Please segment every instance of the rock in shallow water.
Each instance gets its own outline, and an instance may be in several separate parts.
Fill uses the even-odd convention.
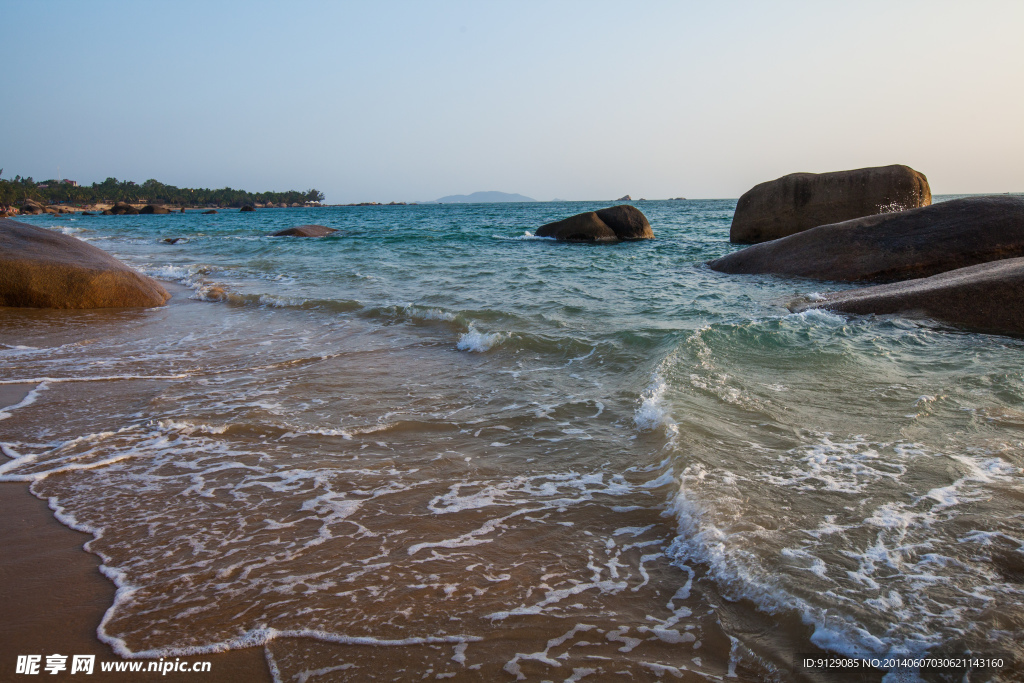
[[[117,202],[109,210],[112,215],[136,215],[141,212],[132,205],[122,202]]]
[[[272,233],[271,236],[315,237],[323,237],[339,231],[335,229],[320,225],[310,224],[308,225],[302,225]]]
[[[1011,258],[953,270],[929,277],[845,291],[827,295],[824,301],[795,304],[790,307],[795,312],[816,308],[856,314],[899,314],[920,315],[983,332],[1014,334],[1024,334],[1024,258]]]
[[[898,213],[876,215],[818,227],[793,235],[743,249],[708,263],[713,270],[735,274],[770,274],[842,281],[899,280],[922,277],[990,261],[1024,256],[1024,200],[1014,197],[992,196],[959,199]]]
[[[578,214],[562,220],[541,226],[535,234],[539,237],[552,237],[562,241],[585,242],[613,242],[623,240],[629,241],[655,238],[651,226],[642,212],[630,205],[622,205],[596,211]]]
[[[730,232],[730,242],[753,244],[785,237],[814,227],[882,213],[912,209],[932,204],[927,177],[903,164],[827,173],[795,173],[757,185],[742,195],[737,204]]]
[[[49,230],[6,219],[0,219],[0,306],[69,309],[97,308],[146,307],[164,305],[171,295],[156,281],[139,273],[101,250],[78,239]]]

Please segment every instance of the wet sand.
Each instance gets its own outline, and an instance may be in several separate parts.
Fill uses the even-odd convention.
[[[99,572],[100,559],[82,548],[91,536],[64,526],[55,519],[47,504],[30,493],[26,484],[3,481],[0,485],[0,545],[0,613],[0,680],[15,680],[21,677],[15,674],[17,655],[43,655],[58,654],[69,656],[79,654],[96,656],[95,672],[88,680],[149,681],[189,681],[200,677],[207,681],[252,682],[271,681],[262,647],[210,655],[180,658],[184,661],[210,661],[211,673],[100,673],[100,662],[122,660],[110,647],[97,638],[96,629],[114,598],[115,585]],[[32,388],[32,384],[0,385],[0,408],[18,404]],[[69,676],[69,670],[58,675]],[[41,667],[40,673],[50,677]]]

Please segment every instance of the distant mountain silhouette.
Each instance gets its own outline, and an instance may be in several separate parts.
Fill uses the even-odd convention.
[[[535,202],[535,199],[518,194],[493,191],[481,191],[466,195],[450,195],[435,200],[436,203],[488,203],[511,202]]]

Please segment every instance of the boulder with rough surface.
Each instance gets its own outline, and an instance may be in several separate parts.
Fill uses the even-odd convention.
[[[309,225],[302,225],[272,233],[272,236],[312,237],[323,237],[339,231],[336,229],[320,225],[311,224]]]
[[[169,214],[171,211],[164,206],[160,205],[148,204],[138,211],[139,213],[148,215],[155,214]]]
[[[70,236],[8,219],[0,219],[0,306],[69,309],[95,308],[150,307],[163,305],[171,296],[156,280],[139,273],[96,247]]]
[[[757,185],[742,195],[738,201],[730,232],[730,242],[751,244],[777,239],[821,225],[836,223],[860,217],[917,208],[931,204],[931,194],[927,179],[924,175],[904,165],[893,165],[827,173],[795,173]]]
[[[918,278],[999,259],[1024,257],[1024,200],[1006,195],[957,199],[899,213],[876,215],[818,227],[777,240],[748,247],[708,263],[713,270],[734,274],[769,274],[841,281],[892,281]]]
[[[628,241],[655,238],[651,226],[642,212],[630,205],[621,205],[592,212],[581,213],[559,221],[541,226],[535,234],[539,237],[551,237],[562,241],[583,242],[614,242],[622,240]]]
[[[819,308],[855,314],[898,314],[924,316],[979,331],[1012,334],[1024,334],[1024,258],[1010,258],[948,271],[929,277],[844,291],[827,295],[823,301],[795,304],[790,307],[797,312],[813,308]]]
[[[136,215],[141,212],[132,205],[122,202],[117,202],[109,210],[112,215]]]
[[[25,199],[22,203],[20,209],[21,213],[27,215],[38,215],[43,213],[43,208],[39,203],[29,199]]]

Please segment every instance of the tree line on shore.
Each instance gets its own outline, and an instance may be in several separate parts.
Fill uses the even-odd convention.
[[[228,187],[220,189],[194,188],[180,188],[150,179],[141,184],[109,177],[101,183],[79,186],[65,181],[51,180],[36,182],[30,177],[16,176],[8,181],[0,177],[0,205],[14,206],[30,199],[43,204],[91,205],[100,203],[157,204],[169,204],[185,207],[213,206],[220,207],[240,207],[246,205],[274,203],[297,204],[322,201],[325,196],[314,188],[304,192],[294,190],[279,192],[262,192],[254,193]]]

